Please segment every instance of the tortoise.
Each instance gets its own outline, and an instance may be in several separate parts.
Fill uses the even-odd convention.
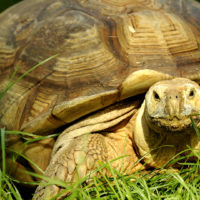
[[[17,65],[16,78],[35,65],[53,55],[58,54],[56,58],[49,61],[36,69],[14,85],[1,99],[0,110],[0,126],[10,130],[17,130],[45,136],[62,130],[56,142],[52,139],[48,139],[24,146],[21,136],[7,136],[7,143],[17,151],[22,152],[45,171],[45,175],[53,178],[57,177],[68,182],[73,182],[79,177],[83,177],[95,169],[99,160],[105,162],[124,155],[129,155],[112,163],[113,167],[125,173],[132,173],[139,169],[145,169],[149,167],[160,167],[188,145],[195,148],[199,148],[199,142],[190,122],[190,116],[199,113],[199,101],[200,89],[198,85],[200,78],[200,18],[200,5],[192,0],[179,0],[175,1],[159,0],[108,0],[30,0],[19,3],[0,14],[0,87],[1,91],[7,86]],[[57,185],[45,187],[42,185],[37,188],[33,199],[44,199],[57,194],[60,189]],[[22,174],[20,170],[26,167],[19,161],[13,165],[13,175],[24,181],[32,181],[33,177]],[[144,160],[147,164],[140,162],[136,165],[133,164],[145,154]],[[195,115],[194,120],[199,126],[199,115]],[[36,167],[29,163],[29,167],[37,172]],[[109,176],[109,171],[102,172]],[[171,148],[165,145],[174,145]],[[141,94],[146,93],[145,98]]]

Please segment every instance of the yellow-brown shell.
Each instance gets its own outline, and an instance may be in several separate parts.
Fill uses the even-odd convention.
[[[16,84],[5,94],[0,103],[0,125],[5,126],[9,129],[22,130],[39,133],[50,131],[69,123],[84,115],[109,105],[119,100],[121,93],[120,88],[122,83],[130,74],[139,70],[149,69],[175,76],[181,76],[186,77],[195,75],[200,72],[200,5],[192,0],[78,0],[30,0],[21,2],[0,15],[0,90],[2,91],[7,85],[15,67],[20,66],[16,76],[19,76],[32,67],[50,56],[58,54],[56,58],[39,67]]]

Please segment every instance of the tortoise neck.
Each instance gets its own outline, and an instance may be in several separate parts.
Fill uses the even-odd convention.
[[[146,101],[144,101],[141,107],[138,111],[136,115],[135,123],[133,125],[133,135],[134,141],[139,151],[140,156],[144,156],[146,154],[150,153],[152,149],[154,149],[158,147],[162,142],[164,138],[162,135],[158,134],[151,130],[146,122],[146,120],[144,116],[145,102]]]

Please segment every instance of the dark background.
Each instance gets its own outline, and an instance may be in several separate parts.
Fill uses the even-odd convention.
[[[0,12],[1,12],[12,5],[17,3],[23,0],[0,0]],[[200,2],[200,0],[195,0],[199,2]]]
[[[1,12],[12,5],[17,3],[23,0],[0,0],[0,12]]]

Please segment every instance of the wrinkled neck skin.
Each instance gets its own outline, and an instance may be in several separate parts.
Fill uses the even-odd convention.
[[[145,156],[144,160],[149,166],[154,167],[160,167],[167,163],[169,161],[178,153],[188,148],[189,147],[196,148],[200,146],[198,137],[193,129],[189,130],[188,129],[185,133],[183,129],[183,131],[178,133],[168,132],[164,131],[159,133],[154,131],[147,122],[145,115],[145,101],[144,101],[141,107],[138,111],[135,122],[133,128],[133,133],[134,141],[137,147],[139,155],[141,156]]]

